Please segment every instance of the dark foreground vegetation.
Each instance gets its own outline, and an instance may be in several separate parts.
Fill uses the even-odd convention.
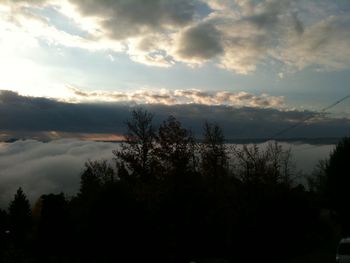
[[[31,207],[22,189],[18,190],[7,211],[0,211],[0,262],[204,262],[290,262],[294,259],[305,258],[319,252],[333,254],[338,237],[350,234],[350,197],[349,193],[350,177],[348,166],[350,155],[350,138],[343,138],[327,161],[321,162],[306,188],[294,180],[298,175],[292,165],[290,152],[281,148],[277,143],[270,143],[264,151],[253,145],[239,148],[225,146],[222,130],[215,124],[204,124],[203,142],[197,144],[189,130],[184,129],[174,117],[170,117],[156,130],[152,123],[152,115],[142,110],[135,110],[127,126],[126,142],[115,153],[116,168],[105,161],[88,162],[81,176],[80,190],[76,196],[68,198],[62,193],[44,195]]]

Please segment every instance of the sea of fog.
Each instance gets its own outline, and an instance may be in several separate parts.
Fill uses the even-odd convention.
[[[6,208],[18,187],[22,187],[32,203],[33,204],[41,194],[64,192],[68,196],[73,195],[79,190],[79,178],[84,167],[84,163],[89,160],[97,160],[106,159],[113,163],[113,156],[112,151],[118,147],[119,143],[86,141],[71,139],[62,139],[48,142],[44,142],[33,140],[21,140],[10,143],[0,143],[0,208]],[[301,143],[280,143],[286,149],[290,148],[297,168],[305,173],[310,173],[320,159],[324,159],[328,157],[330,153],[334,148],[334,145],[313,145]],[[262,148],[266,148],[266,144],[257,144]]]

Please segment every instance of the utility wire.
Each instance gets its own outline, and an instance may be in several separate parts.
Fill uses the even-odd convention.
[[[304,118],[298,122],[278,132],[266,140],[267,141],[273,140],[290,130],[291,130],[301,125],[305,122],[315,117],[316,116],[321,115],[327,111],[328,110],[334,107],[342,102],[347,99],[350,98],[350,94],[349,94],[344,97],[336,101],[330,105],[322,109],[321,110],[321,111],[315,114],[313,114]]]

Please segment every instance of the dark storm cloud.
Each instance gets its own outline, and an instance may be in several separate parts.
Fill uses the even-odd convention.
[[[193,129],[196,135],[200,136],[202,132],[201,129],[204,121],[216,122],[222,127],[227,138],[268,138],[274,135],[284,129],[292,126],[310,116],[317,116],[315,112],[287,111],[282,111],[275,109],[271,109],[251,108],[247,107],[237,108],[222,106],[190,105],[177,105],[173,106],[152,106],[148,109],[156,113],[159,119],[165,118],[167,114],[171,113],[178,117],[185,126]],[[301,125],[287,132],[280,137],[284,138],[300,138],[307,137],[311,138],[320,137],[338,137],[347,135],[350,124],[350,119],[343,119],[321,118],[316,121]]]
[[[3,90],[0,94],[0,123],[1,131],[5,131],[7,137],[19,134],[38,134],[50,131],[72,133],[104,133],[123,134],[125,130],[125,122],[130,116],[130,112],[136,107],[142,107],[155,114],[155,119],[158,124],[170,115],[174,115],[182,122],[184,126],[192,129],[200,138],[203,122],[207,120],[218,123],[224,130],[227,138],[264,138],[272,136],[281,130],[293,125],[310,116],[316,115],[318,117],[286,133],[281,137],[338,137],[348,135],[350,119],[336,119],[325,117],[321,117],[312,112],[304,111],[285,111],[269,108],[257,108],[245,107],[237,108],[229,106],[214,106],[195,104],[173,105],[150,104],[144,105],[134,105],[117,103],[101,104],[77,104],[65,103],[47,99],[21,96],[16,93]]]
[[[17,131],[52,131],[75,132],[106,132],[121,133],[123,122],[129,114],[130,108],[120,105],[82,104],[71,104],[43,98],[38,98],[21,96],[14,92],[8,91],[0,91],[0,98],[0,126],[2,130]]]

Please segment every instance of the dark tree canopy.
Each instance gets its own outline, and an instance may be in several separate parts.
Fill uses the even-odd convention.
[[[211,124],[205,121],[204,128],[203,141],[200,146],[201,162],[201,169],[203,174],[207,176],[211,176],[215,177],[227,175],[228,171],[228,163],[227,146],[226,148],[223,132],[220,127],[216,124]]]
[[[31,226],[31,211],[30,204],[26,196],[21,188],[19,188],[14,196],[14,200],[10,203],[9,208],[9,215],[11,226],[11,231],[17,243],[18,242],[23,242],[26,235]]]
[[[328,164],[328,159],[323,159],[325,160],[319,160],[317,164],[312,171],[311,175],[307,178],[308,187],[310,191],[316,193],[320,195],[324,198],[327,190],[327,177],[326,172]]]
[[[41,203],[40,220],[40,225],[39,229],[38,229],[41,241],[41,246],[46,249],[45,253],[59,253],[59,246],[65,246],[63,245],[68,242],[64,240],[68,235],[67,234],[68,230],[66,225],[67,209],[67,202],[65,198],[63,193],[59,194],[54,194],[42,195],[40,199]]]
[[[89,161],[85,163],[85,169],[81,175],[80,192],[82,196],[90,196],[95,194],[104,186],[108,184],[113,183],[114,179],[114,171],[112,167],[108,164],[106,160],[101,161]]]
[[[328,230],[320,216],[321,207],[315,198],[315,194],[291,183],[294,172],[289,149],[285,150],[277,142],[261,147],[257,145],[245,145],[241,148],[227,147],[221,128],[217,124],[204,123],[203,142],[196,142],[191,131],[183,127],[175,117],[171,116],[155,130],[152,123],[153,115],[142,109],[132,111],[131,119],[126,122],[127,130],[124,144],[114,152],[117,168],[113,167],[106,161],[88,161],[81,175],[80,193],[69,198],[63,194],[43,194],[33,209],[33,223],[29,202],[20,187],[9,207],[9,216],[0,211],[0,230],[6,229],[9,221],[11,233],[8,237],[0,232],[0,262],[106,262],[168,262],[172,263],[203,262],[288,262],[293,257],[310,253],[325,240],[330,240]],[[347,166],[349,155],[349,141],[345,138],[334,151],[326,168],[329,179],[329,193],[338,212],[345,220],[349,206],[348,190],[350,181]],[[307,262],[302,260],[293,262]]]
[[[170,174],[175,173],[180,175],[194,169],[195,161],[195,142],[193,137],[191,131],[188,130],[182,127],[180,122],[173,116],[169,116],[169,117],[159,128],[157,139],[156,155],[164,172]]]
[[[124,170],[134,177],[140,177],[144,179],[150,176],[152,168],[152,156],[154,148],[155,138],[155,130],[152,123],[153,115],[145,110],[141,109],[136,109],[132,111],[132,118],[126,122],[127,128],[127,132],[125,136],[125,143],[121,144],[121,149],[113,151],[114,154],[120,162],[118,162],[118,167],[123,166]]]
[[[274,184],[290,184],[292,178],[294,167],[290,150],[285,150],[276,142],[269,142],[265,150],[256,145],[257,144],[251,146],[245,145],[241,148],[236,147],[232,149],[235,157],[234,163],[235,165],[235,172],[243,181],[255,183]]]
[[[334,150],[331,154],[325,169],[326,175],[326,191],[332,206],[338,213],[345,225],[347,234],[350,234],[350,223],[346,223],[350,220],[350,166],[350,138],[346,137],[341,140],[336,146]]]

